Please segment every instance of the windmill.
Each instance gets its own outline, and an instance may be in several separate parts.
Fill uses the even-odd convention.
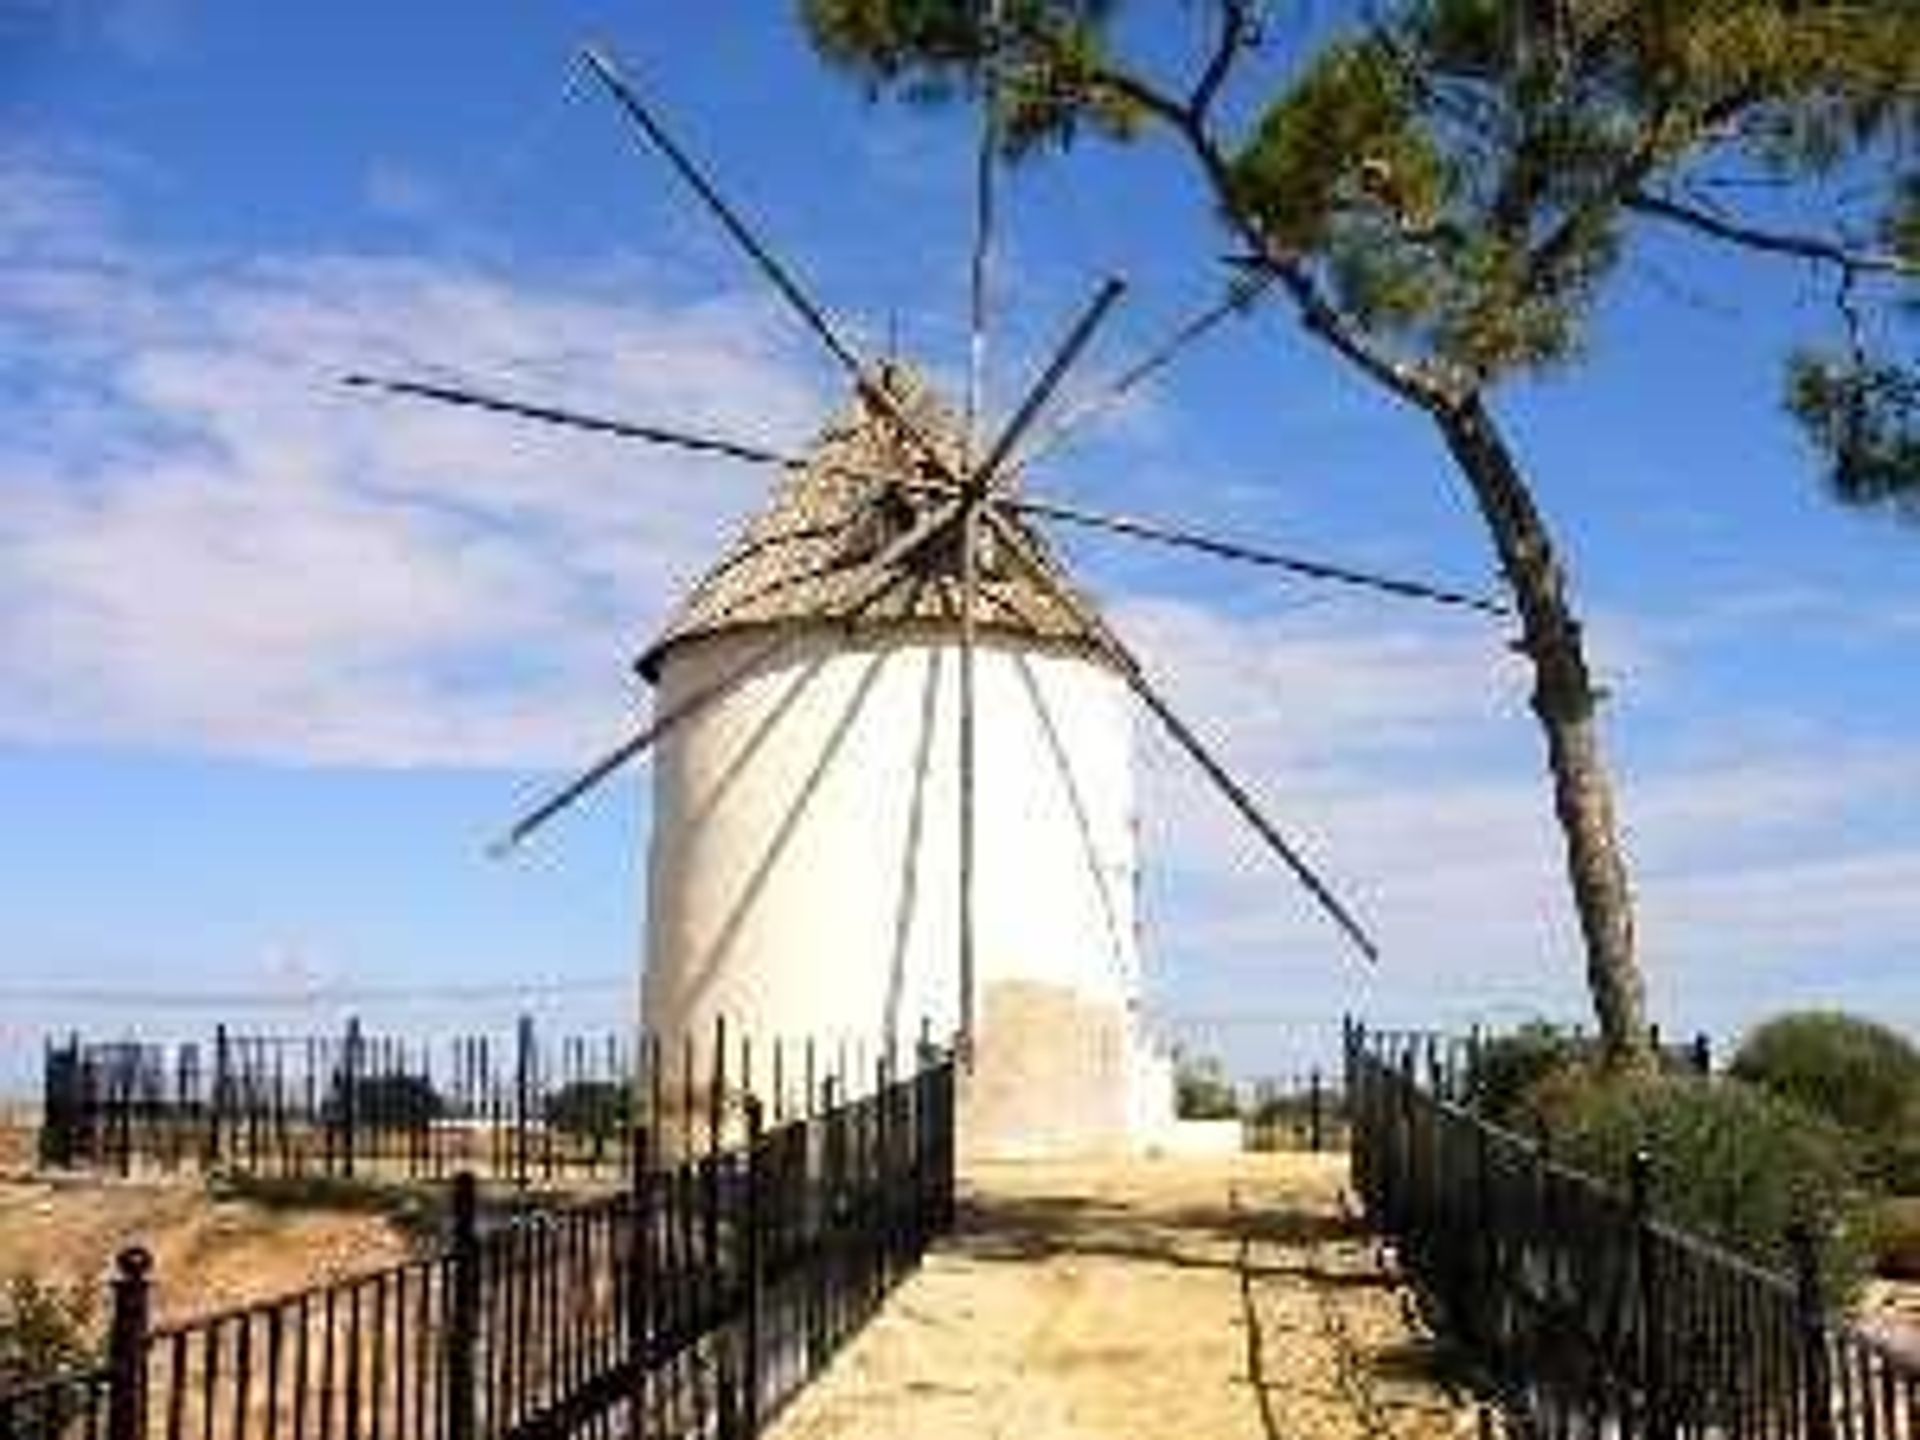
[[[398,377],[348,376],[357,387],[739,461],[782,473],[771,504],[707,573],[637,663],[657,697],[646,724],[515,823],[497,849],[510,850],[632,761],[654,756],[655,790],[644,1011],[649,1027],[672,1038],[705,1035],[720,1014],[763,1036],[857,1032],[887,1051],[930,1021],[969,1059],[968,1128],[977,1149],[1027,1152],[1137,1142],[1159,1107],[1141,1090],[1152,1070],[1139,1030],[1130,713],[1142,705],[1360,955],[1378,955],[1369,932],[1171,702],[1050,547],[1043,526],[1066,525],[1412,599],[1500,614],[1485,598],[1049,499],[1028,487],[1034,463],[1259,294],[1246,280],[1072,412],[1052,414],[1061,385],[1125,290],[1117,278],[1102,283],[1002,424],[986,426],[983,399],[995,139],[989,98],[977,172],[967,393],[958,411],[907,365],[864,358],[662,122],[607,53],[589,48],[582,60],[643,140],[686,184],[849,380],[851,405],[804,454],[457,386]]]

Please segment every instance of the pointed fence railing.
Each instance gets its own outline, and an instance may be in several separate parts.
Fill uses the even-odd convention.
[[[798,1041],[745,1036],[721,1020],[709,1034],[672,1038],[624,1033],[555,1036],[523,1017],[510,1032],[429,1038],[372,1031],[352,1019],[330,1035],[252,1034],[220,1024],[205,1041],[92,1040],[74,1034],[48,1043],[44,1056],[39,1157],[42,1166],[129,1174],[196,1170],[253,1176],[446,1179],[463,1170],[524,1185],[619,1178],[632,1167],[628,1144],[636,1124],[650,1128],[664,1154],[711,1148],[739,1125],[739,1096],[763,1096],[770,1125],[809,1112],[830,1084],[843,1099],[868,1088],[882,1055],[868,1044],[835,1038]]]
[[[817,1113],[769,1128],[759,1100],[747,1099],[736,1143],[657,1165],[653,1133],[636,1128],[626,1150],[636,1163],[624,1188],[588,1202],[531,1210],[483,1191],[469,1171],[453,1179],[442,1241],[418,1259],[334,1284],[173,1325],[151,1324],[152,1261],[144,1250],[123,1251],[112,1287],[112,1320],[101,1362],[0,1394],[0,1440],[182,1440],[526,1440],[558,1436],[751,1437],[819,1370],[954,1219],[954,1092],[951,1060],[931,1056],[917,1074],[896,1081],[881,1067],[871,1092],[852,1100],[827,1099]]]
[[[1659,1157],[1639,1156],[1633,1185],[1623,1191],[1555,1160],[1542,1142],[1513,1134],[1475,1114],[1466,1102],[1476,1042],[1349,1026],[1345,1037],[1354,1183],[1371,1223],[1392,1239],[1404,1268],[1435,1310],[1441,1328],[1496,1391],[1522,1435],[1623,1440],[1912,1440],[1920,1435],[1920,1362],[1826,1311],[1810,1236],[1797,1231],[1798,1274],[1778,1275],[1660,1219],[1652,1210],[1649,1174]]]

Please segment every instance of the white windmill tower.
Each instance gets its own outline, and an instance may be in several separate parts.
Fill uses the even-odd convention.
[[[602,54],[584,60],[649,142],[687,182],[851,379],[854,405],[802,455],[440,384],[354,375],[351,384],[784,469],[771,504],[717,561],[638,662],[658,693],[649,723],[512,827],[508,849],[632,759],[652,750],[656,770],[643,1019],[671,1045],[704,1042],[719,1018],[753,1036],[860,1040],[880,1054],[930,1027],[969,1060],[961,1124],[976,1154],[1101,1149],[1148,1142],[1171,1097],[1146,1095],[1134,900],[1137,865],[1129,702],[1138,699],[1351,940],[1372,959],[1369,936],[1150,680],[1143,665],[1056,560],[1032,522],[1051,520],[1413,598],[1503,613],[1484,599],[1036,497],[1019,480],[1024,468],[1103,402],[1119,397],[1256,294],[1243,284],[1023,452],[1022,444],[1123,287],[1108,280],[990,444],[977,433],[993,135],[982,143],[973,283],[974,361],[964,415],[956,416],[905,366],[864,362]]]
[[[920,474],[913,450],[886,413],[858,399],[699,585],[639,664],[668,712],[717,694],[656,746],[644,1014],[650,1029],[709,1036],[720,1018],[754,1036],[800,1035],[909,1053],[919,1032],[976,1034],[966,1113],[969,1144],[1001,1154],[1122,1145],[1134,1130],[1139,970],[1134,921],[1135,839],[1129,691],[1097,639],[1062,600],[990,543],[982,544],[972,593],[972,656],[962,654],[963,561],[940,497],[901,486]],[[958,421],[904,368],[883,366],[875,380],[928,438],[963,463]],[[973,711],[971,975],[958,978],[962,714]],[[1031,536],[1020,537],[1055,585],[1071,585]]]

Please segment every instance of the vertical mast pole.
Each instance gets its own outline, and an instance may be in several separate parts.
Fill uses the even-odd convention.
[[[964,431],[963,478],[960,525],[960,659],[958,803],[958,1048],[962,1065],[972,1067],[976,981],[975,887],[976,883],[976,701],[979,507],[983,485],[976,471],[977,439],[985,403],[988,299],[994,205],[994,167],[998,136],[995,48],[998,43],[998,0],[981,0],[984,41],[980,75],[982,116],[975,174],[974,228],[969,277],[969,358]]]

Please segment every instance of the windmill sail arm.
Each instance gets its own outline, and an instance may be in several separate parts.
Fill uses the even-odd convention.
[[[354,373],[342,378],[345,386],[536,421],[547,425],[638,440],[651,444],[759,464],[795,467],[801,463],[797,458],[764,446],[663,426],[640,423],[516,399],[462,386]]]
[[[592,46],[581,51],[583,62],[655,150],[683,180],[853,382],[863,398],[895,424],[942,476],[958,483],[959,477],[923,429],[868,372],[865,364],[787,266],[754,231],[646,103],[610,55]]]
[[[1229,559],[1285,570],[1305,577],[1376,590],[1406,598],[1471,609],[1495,616],[1510,615],[1510,609],[1498,601],[1427,582],[1407,579],[1311,559],[1185,529],[1154,520],[1084,508],[1036,496],[1008,496],[998,500],[1004,507],[1022,513]]]
[[[1000,509],[1234,560],[1280,569],[1302,576],[1504,617],[1512,614],[1509,607],[1496,600],[1438,584],[1321,561],[1190,530],[1161,521],[1074,505],[1038,495],[999,493],[989,502]],[[854,467],[834,466],[836,473],[890,485],[918,494],[952,495],[956,487],[941,481],[888,476]]]
[[[1134,363],[1122,370],[1094,394],[1067,408],[1020,459],[1024,466],[1052,453],[1095,420],[1121,403],[1131,392],[1173,363],[1178,357],[1227,319],[1247,312],[1272,281],[1271,273],[1261,271],[1234,279],[1224,297],[1179,325],[1162,341]]]
[[[1013,450],[1039,415],[1110,311],[1126,291],[1125,281],[1109,276],[1075,322],[996,439],[969,481],[977,488],[989,486]]]
[[[1154,686],[1136,655],[1096,611],[1064,585],[1032,556],[1022,536],[1000,515],[989,509],[986,514],[1006,550],[1032,578],[1071,611],[1112,661],[1135,694],[1241,816],[1370,962],[1378,962],[1380,950],[1371,935],[1263,810]]]
[[[508,854],[531,835],[684,722],[704,710],[743,679],[797,643],[805,631],[799,626],[783,626],[781,630],[715,679],[656,717],[514,823],[503,837],[488,848],[497,857]],[[852,623],[908,578],[912,570],[896,564],[929,542],[953,517],[952,507],[926,517],[886,548],[874,562],[881,573],[848,607],[821,617],[827,622]]]

